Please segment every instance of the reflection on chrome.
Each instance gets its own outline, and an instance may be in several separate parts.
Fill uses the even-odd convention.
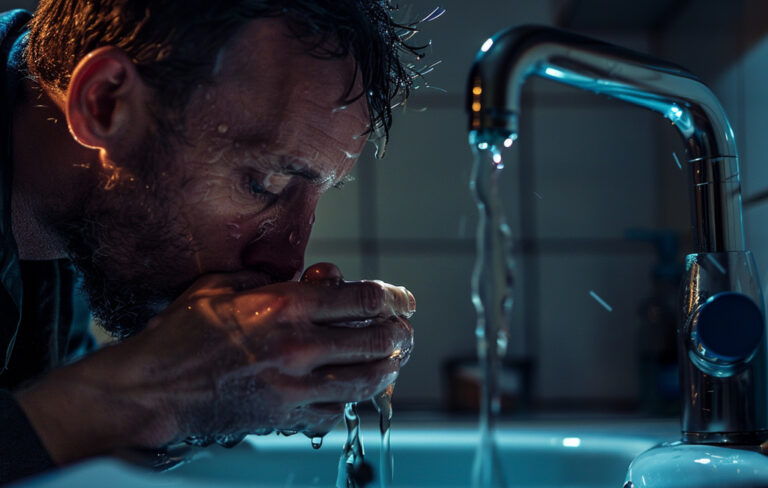
[[[744,246],[738,154],[731,125],[717,97],[696,76],[676,65],[577,34],[541,26],[523,26],[499,32],[483,45],[470,71],[467,95],[470,138],[477,146],[495,147],[518,136],[522,87],[531,75],[614,98],[655,112],[669,120],[683,139],[687,158],[682,164],[688,172],[695,247],[687,259],[687,272],[681,298],[681,318],[678,334],[681,393],[683,398],[682,443],[668,448],[692,447],[684,443],[734,446],[759,451],[761,443],[768,443],[768,352],[764,302],[753,256]],[[638,478],[627,478],[639,486],[670,486],[662,484],[647,484],[640,465],[652,455],[636,459]],[[706,464],[712,457],[698,455],[687,467]],[[761,454],[755,459],[768,477],[768,459]]]

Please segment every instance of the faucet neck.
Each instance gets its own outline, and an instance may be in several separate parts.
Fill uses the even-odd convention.
[[[560,83],[607,96],[657,112],[672,122],[684,141],[688,157],[694,227],[698,252],[744,251],[741,198],[736,144],[732,128],[721,105],[711,90],[683,67],[573,33],[543,26],[523,26],[501,32],[485,43],[474,62],[469,79],[467,106],[470,116],[470,129],[492,144],[517,134],[522,87],[529,76],[538,76]]]

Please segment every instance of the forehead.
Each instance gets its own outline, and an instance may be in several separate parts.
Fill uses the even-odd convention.
[[[352,96],[360,95],[362,87],[353,59],[322,59],[309,54],[304,43],[292,36],[284,21],[278,17],[250,21],[220,54],[216,64],[214,86],[204,97],[202,110],[223,118],[228,129],[233,129],[232,137],[250,138],[274,145],[273,150],[303,150],[311,160],[320,155],[326,160],[342,162],[351,153],[358,153],[366,139],[360,136],[366,132],[369,122],[366,97],[362,97],[347,106],[342,106],[348,87],[353,83]]]

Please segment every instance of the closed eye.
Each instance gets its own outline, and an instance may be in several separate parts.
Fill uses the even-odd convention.
[[[249,175],[248,178],[248,191],[253,195],[257,197],[265,197],[272,198],[278,195],[269,191],[254,177]]]

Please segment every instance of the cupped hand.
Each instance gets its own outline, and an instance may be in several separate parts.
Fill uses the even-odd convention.
[[[415,310],[415,300],[409,290],[377,281],[344,282],[338,267],[327,263],[321,263],[308,268],[300,282],[284,282],[254,288],[260,275],[250,272],[209,275],[200,279],[168,308],[150,322],[146,330],[123,343],[132,350],[132,360],[137,366],[131,380],[134,392],[144,397],[168,421],[141,444],[161,444],[192,437],[199,439],[229,438],[247,433],[264,433],[276,430],[323,434],[332,428],[341,418],[344,403],[365,400],[394,381],[401,365],[409,356],[413,342],[413,331],[407,319]]]

